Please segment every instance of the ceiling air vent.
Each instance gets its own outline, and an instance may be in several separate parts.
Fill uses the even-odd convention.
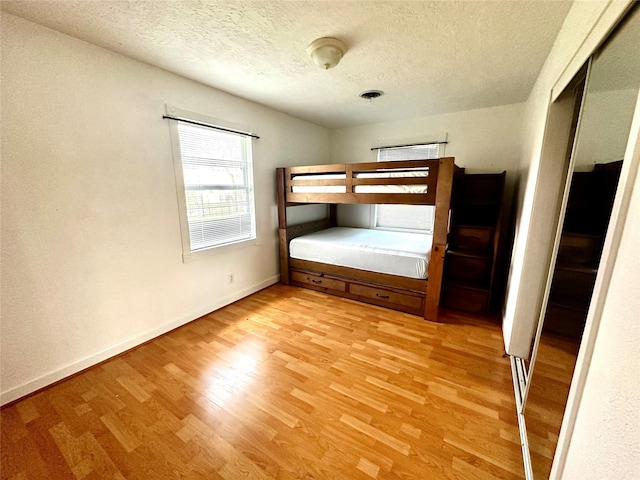
[[[377,90],[371,90],[363,92],[359,95],[359,96],[364,99],[371,100],[379,97],[383,95],[384,93],[383,91]]]

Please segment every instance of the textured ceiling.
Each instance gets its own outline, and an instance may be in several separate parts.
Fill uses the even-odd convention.
[[[520,102],[526,100],[572,2],[556,0],[480,1],[198,1],[2,0],[1,5],[4,11],[225,91],[327,127],[336,127],[395,120]],[[316,67],[306,53],[307,44],[321,36],[335,36],[346,43],[348,50],[338,67],[325,71]],[[359,93],[370,89],[384,90],[385,96],[370,102],[358,97]]]

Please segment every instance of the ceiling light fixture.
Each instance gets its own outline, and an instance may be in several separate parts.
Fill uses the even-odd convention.
[[[325,37],[314,40],[307,48],[307,52],[318,66],[326,70],[335,67],[339,62],[346,51],[346,47],[343,42],[335,38],[328,37]]]

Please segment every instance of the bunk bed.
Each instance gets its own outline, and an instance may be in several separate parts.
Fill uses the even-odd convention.
[[[281,283],[296,285],[422,316],[431,321],[437,320],[444,259],[447,241],[450,201],[455,159],[449,157],[432,160],[420,160],[290,167],[276,169],[280,250]],[[366,263],[346,265],[292,254],[292,241],[308,243],[295,247],[297,251],[316,252],[323,237],[342,237],[346,230],[337,226],[337,204],[396,204],[433,205],[435,209],[432,234],[427,240],[427,248],[420,254],[420,248],[409,248],[410,252],[396,252],[397,257],[385,260],[387,265],[407,263],[414,273],[403,273],[383,268],[369,269]],[[376,254],[384,254],[405,242],[406,237],[398,237],[397,232],[387,232],[391,237],[389,249],[372,239],[366,229],[353,229],[357,238],[347,245],[341,257],[362,260],[363,252],[355,253],[358,246],[365,246],[365,255],[375,262]],[[306,204],[328,204],[328,215],[322,219],[291,226],[287,225],[287,208]],[[334,252],[339,248],[330,245],[329,251]]]

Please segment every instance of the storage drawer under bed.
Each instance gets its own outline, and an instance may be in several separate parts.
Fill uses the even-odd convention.
[[[344,292],[347,290],[346,286],[346,282],[338,279],[326,277],[322,275],[317,275],[306,272],[291,270],[291,278],[293,282],[308,285],[317,288],[329,289],[335,291]]]
[[[303,270],[290,269],[290,278],[292,284],[336,295],[411,313],[422,315],[424,308],[425,296],[416,291],[407,291],[389,286],[344,277],[328,275],[323,273]]]
[[[409,307],[413,309],[421,309],[423,305],[423,301],[424,297],[406,294],[372,286],[355,283],[350,283],[348,286],[349,292],[354,295],[393,304]]]

